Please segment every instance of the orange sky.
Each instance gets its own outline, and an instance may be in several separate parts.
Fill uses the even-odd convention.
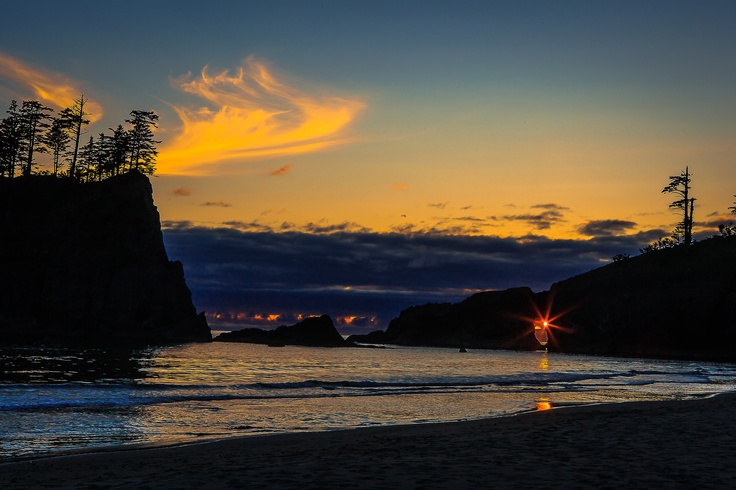
[[[692,172],[698,227],[709,232],[724,219],[736,193],[736,103],[731,91],[736,79],[730,51],[733,29],[724,20],[732,10],[728,3],[705,8],[684,4],[665,11],[633,2],[614,7],[549,8],[542,2],[530,2],[534,10],[511,5],[430,5],[420,14],[404,4],[387,17],[384,3],[372,7],[329,4],[329,16],[294,2],[288,12],[260,5],[219,11],[204,19],[189,3],[176,12],[157,5],[139,27],[166,25],[174,19],[197,30],[172,29],[155,47],[136,39],[100,51],[101,42],[122,34],[135,9],[121,9],[96,42],[75,42],[76,33],[38,49],[25,49],[24,35],[13,23],[0,22],[0,94],[6,98],[37,98],[58,110],[83,92],[90,101],[90,137],[122,122],[133,109],[153,110],[160,115],[158,176],[153,183],[163,220],[246,229],[302,230],[367,229],[379,232],[393,231],[586,239],[589,231],[611,223],[623,235],[660,228],[666,234],[679,219],[667,209],[672,199],[659,191],[688,164]],[[38,17],[39,26],[53,33],[65,11],[50,4],[48,13]],[[22,17],[25,6],[15,6],[6,18]]]

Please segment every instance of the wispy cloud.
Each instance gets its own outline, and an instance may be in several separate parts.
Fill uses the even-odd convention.
[[[72,106],[84,91],[78,87],[79,84],[58,73],[34,67],[22,61],[0,52],[0,77],[9,80],[18,85],[20,92],[28,92],[28,98],[47,104],[58,110]],[[91,113],[88,117],[92,123],[98,120],[104,115],[102,106],[90,99],[85,105],[85,112]]]
[[[709,234],[717,234],[720,225],[729,226],[733,226],[733,224],[736,219],[736,215],[730,214],[711,213],[707,217],[712,218],[704,221],[697,221],[692,224],[698,233]]]
[[[183,187],[181,188],[173,189],[172,194],[176,196],[183,197],[190,196],[192,193],[192,189],[187,187]]]
[[[171,105],[182,121],[181,133],[161,148],[158,161],[158,172],[163,174],[209,175],[227,172],[234,173],[241,171],[248,160],[261,157],[277,157],[314,152],[352,141],[345,133],[348,126],[366,105],[360,100],[325,94],[310,94],[280,80],[265,63],[249,57],[239,69],[211,74],[206,66],[198,76],[188,75],[171,81],[175,88],[205,100],[208,106],[194,109],[178,105]]]
[[[537,204],[530,207],[533,209],[541,209],[542,212],[526,213],[510,215],[494,216],[488,217],[492,220],[497,221],[514,221],[525,222],[531,226],[538,230],[543,230],[550,229],[552,225],[566,221],[564,217],[564,212],[569,210],[570,208],[551,203],[546,204]]]
[[[221,207],[225,208],[233,206],[232,205],[232,203],[221,201],[210,201],[200,204],[201,206],[210,207]]]
[[[569,207],[563,206],[553,203],[546,203],[544,204],[537,204],[530,206],[534,209],[542,209],[558,211],[569,211],[570,209]]]
[[[611,236],[620,235],[636,227],[636,223],[631,221],[614,219],[608,220],[595,220],[589,221],[579,227],[579,233],[589,236]]]
[[[445,209],[449,203],[450,202],[438,202],[436,203],[430,203],[429,202],[428,207],[432,207],[440,209]]]
[[[287,164],[277,169],[270,171],[269,174],[271,176],[282,176],[290,172],[291,170],[291,165]]]

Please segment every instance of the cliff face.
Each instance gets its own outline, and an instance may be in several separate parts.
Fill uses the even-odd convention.
[[[138,173],[129,173],[97,183],[80,184],[70,180],[39,176],[17,179],[0,179],[0,342],[38,340],[123,341],[161,343],[211,340],[210,331],[203,314],[197,314],[185,282],[181,263],[168,261],[163,243],[158,212],[153,203],[151,184],[147,177]]]
[[[555,312],[566,312],[558,322],[569,330],[558,332],[559,350],[621,356],[736,360],[736,237],[709,239],[690,246],[664,250],[635,257],[554,284],[547,295],[540,295],[540,301],[552,303]]]
[[[392,321],[386,331],[352,337],[348,340],[377,343],[484,348],[540,349],[534,337],[533,320],[549,309],[554,324],[562,328],[552,328],[548,348],[553,351],[603,355],[736,361],[736,237],[705,240],[688,247],[680,247],[647,254],[611,264],[553,285],[549,291],[535,294],[526,288],[476,294],[457,304],[431,304],[409,308]]]

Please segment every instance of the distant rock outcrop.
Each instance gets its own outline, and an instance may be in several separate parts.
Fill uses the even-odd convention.
[[[407,309],[383,331],[348,337],[349,341],[408,345],[518,349],[537,349],[541,346],[535,341],[533,322],[549,309],[552,323],[560,328],[551,328],[548,348],[554,351],[603,355],[736,361],[736,237],[720,237],[685,246],[649,253],[617,262],[554,284],[548,292],[534,293],[526,288],[476,294],[457,304],[430,304]]]
[[[309,317],[294,325],[288,326],[283,325],[273,330],[266,330],[255,328],[249,328],[220,334],[213,340],[227,342],[238,342],[264,344],[275,346],[294,345],[325,347],[346,347],[354,344],[345,341],[336,329],[331,318],[327,314],[319,317]]]
[[[530,288],[517,288],[509,290],[477,293],[459,303],[434,303],[411,307],[401,312],[399,317],[391,321],[386,331],[373,332],[369,334],[349,336],[348,340],[364,343],[380,344],[419,345],[441,347],[463,347],[504,349],[533,348],[536,342],[532,336],[529,340],[520,336],[520,332],[529,328],[529,321],[524,318],[534,318],[533,294]]]
[[[80,184],[73,180],[42,176],[0,180],[0,342],[45,341],[163,343],[212,340],[204,314],[197,314],[184,279],[182,263],[169,261],[163,243],[159,214],[153,202],[151,183],[146,176],[135,171],[99,182]]]

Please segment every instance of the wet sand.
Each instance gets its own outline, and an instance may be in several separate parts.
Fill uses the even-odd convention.
[[[658,488],[730,488],[736,476],[736,393],[706,399],[675,402],[641,402],[567,408],[475,421],[238,438],[174,447],[99,452],[0,464],[0,480],[4,489],[29,488],[131,488],[142,489],[209,488],[277,489],[370,488],[536,488]]]

